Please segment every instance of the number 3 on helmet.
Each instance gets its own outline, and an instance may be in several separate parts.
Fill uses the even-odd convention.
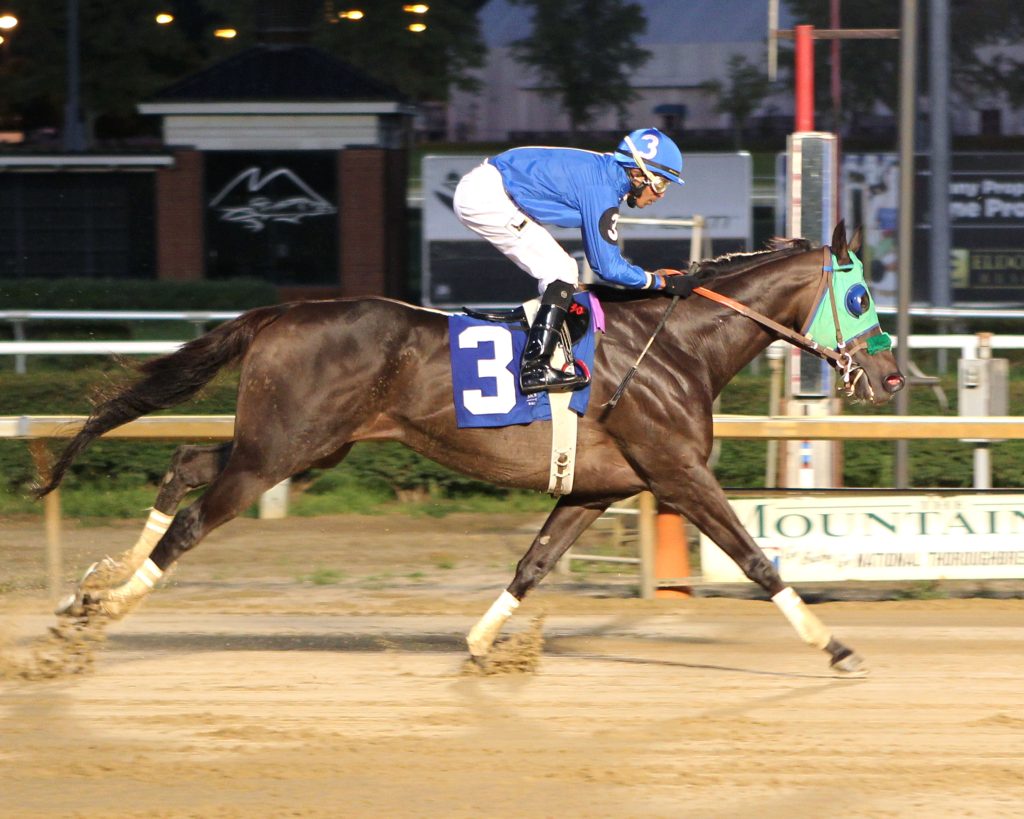
[[[683,160],[680,150],[671,138],[653,127],[634,131],[623,138],[613,155],[621,166],[639,168],[651,185],[660,194],[667,187],[662,180],[683,184],[681,176]]]

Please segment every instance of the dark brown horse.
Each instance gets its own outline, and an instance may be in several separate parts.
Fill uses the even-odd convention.
[[[447,316],[387,299],[363,298],[292,303],[255,309],[184,345],[179,351],[141,364],[141,377],[98,406],[64,450],[40,496],[56,487],[75,457],[96,437],[137,417],[186,401],[228,364],[241,362],[234,440],[224,445],[182,446],[175,454],[142,535],[134,548],[91,569],[58,613],[76,616],[121,616],[149,591],[170,565],[217,527],[231,520],[277,483],[307,468],[334,466],[360,441],[396,440],[449,467],[499,485],[544,491],[549,477],[550,429],[545,423],[485,430],[457,428],[453,406]],[[684,515],[734,559],[746,575],[770,594],[805,641],[828,652],[833,667],[845,673],[859,670],[862,660],[834,637],[783,580],[739,522],[707,463],[712,444],[712,402],[729,380],[782,332],[803,331],[831,276],[828,254],[802,240],[787,240],[766,251],[734,255],[702,264],[698,273],[706,289],[731,298],[761,315],[759,321],[697,294],[676,306],[614,409],[603,408],[665,314],[670,300],[662,296],[599,289],[608,327],[596,353],[590,409],[580,423],[573,491],[560,499],[519,564],[512,582],[466,638],[472,657],[482,661],[519,600],[545,576],[577,537],[614,502],[650,489],[661,504]],[[888,345],[860,342],[841,355],[849,394],[881,404],[904,385]],[[839,265],[853,261],[844,228],[838,225],[830,247]],[[188,508],[176,510],[189,490],[208,484],[204,494]],[[880,336],[877,325],[864,336]]]

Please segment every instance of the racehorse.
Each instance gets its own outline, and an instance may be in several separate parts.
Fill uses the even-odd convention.
[[[550,431],[543,422],[495,429],[458,428],[453,406],[447,314],[381,297],[286,303],[253,309],[189,342],[171,354],[141,363],[139,376],[99,403],[61,454],[39,496],[56,488],[76,456],[96,437],[135,418],[188,400],[228,364],[241,363],[233,441],[217,445],[185,445],[176,450],[140,539],[131,550],[93,565],[57,613],[80,618],[122,616],[149,592],[165,570],[215,528],[237,516],[269,488],[302,470],[336,466],[358,441],[396,440],[448,467],[494,484],[543,491],[549,479]],[[834,636],[784,581],[741,524],[707,463],[712,446],[712,402],[731,378],[776,338],[785,338],[828,359],[842,375],[843,391],[851,398],[882,404],[904,386],[887,336],[881,331],[857,255],[859,230],[849,244],[841,221],[829,246],[814,248],[805,240],[776,240],[767,250],[723,256],[690,269],[702,282],[695,294],[679,304],[663,295],[598,288],[607,326],[596,353],[590,407],[579,423],[575,481],[570,493],[561,497],[515,570],[515,577],[466,637],[470,656],[484,662],[501,628],[525,594],[542,580],[580,534],[614,502],[649,489],[663,506],[686,517],[725,551],[776,603],[804,641],[828,653],[832,668],[841,673],[863,672],[863,660]],[[207,486],[192,506],[176,511],[187,492]],[[628,370],[635,377],[610,401]]]

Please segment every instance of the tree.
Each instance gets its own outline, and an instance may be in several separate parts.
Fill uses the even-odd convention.
[[[139,100],[201,65],[201,52],[174,26],[156,25],[150,0],[79,0],[81,102],[87,133],[99,131],[105,135],[120,136],[137,132],[141,123],[135,107]],[[20,4],[18,10],[19,24],[3,48],[8,49],[0,66],[0,80],[3,84],[2,110],[5,117],[26,129],[59,126],[63,120],[63,108],[66,96],[66,33],[68,24],[66,2]]]
[[[700,87],[704,93],[717,97],[714,109],[717,113],[729,115],[733,130],[735,147],[740,149],[742,141],[742,133],[751,115],[759,106],[772,87],[767,76],[740,54],[733,54],[728,61],[728,82],[713,80],[702,83]]]
[[[367,5],[364,20],[340,20],[330,0],[301,0],[303,9],[295,9],[295,0],[114,0],[80,0],[81,103],[88,133],[104,137],[128,136],[155,129],[157,121],[139,116],[135,106],[152,93],[258,42],[260,25],[287,11],[296,12],[293,19],[313,18],[313,42],[416,100],[446,100],[450,86],[473,88],[472,69],[483,64],[484,52],[476,15],[482,0],[447,0],[435,4],[422,16],[403,11],[403,0],[379,0]],[[0,50],[0,116],[10,128],[34,129],[61,126],[66,95],[66,43],[67,17],[65,1],[13,0],[20,23]],[[230,41],[213,37],[213,31],[220,26],[236,29],[239,35]],[[171,25],[156,25],[156,10],[168,10],[176,17]],[[407,25],[421,21],[427,26],[420,34],[408,30]]]
[[[87,132],[104,136],[129,136],[156,126],[136,113],[136,104],[154,92],[196,70],[211,59],[219,59],[245,45],[245,27],[236,21],[244,19],[251,0],[170,0],[159,6],[148,0],[79,0],[80,96]],[[62,126],[67,89],[66,39],[68,23],[66,2],[17,4],[18,26],[10,35],[0,67],[0,80],[4,87],[0,112],[9,123],[28,130]],[[227,22],[229,16],[243,35],[234,41],[215,40],[211,34],[216,25]],[[154,10],[158,8],[171,11],[176,19],[172,25],[157,25]]]
[[[446,101],[451,87],[473,91],[479,84],[470,71],[483,65],[485,53],[476,14],[481,0],[448,0],[429,4],[429,11],[420,16],[403,10],[409,0],[377,0],[367,7],[362,18],[357,20],[321,17],[315,31],[314,42],[342,59],[401,92],[413,101]],[[422,22],[427,28],[418,33],[409,30],[408,25]]]
[[[640,4],[624,0],[511,0],[514,4],[527,7],[533,11],[533,35],[512,43],[513,52],[517,60],[537,70],[542,81],[547,85],[546,95],[558,97],[569,116],[571,130],[574,135],[602,109],[613,106],[624,116],[628,103],[637,97],[630,83],[630,74],[648,60],[652,54],[636,44],[635,38],[646,30],[647,22]]]

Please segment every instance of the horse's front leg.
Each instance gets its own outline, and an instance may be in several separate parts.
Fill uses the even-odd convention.
[[[514,579],[467,635],[468,650],[473,660],[483,662],[504,624],[511,616],[527,592],[538,584],[551,570],[562,556],[578,538],[610,505],[611,499],[583,504],[566,497],[560,500],[545,522],[528,551],[518,563]]]
[[[733,559],[748,578],[763,588],[805,642],[829,653],[832,668],[845,673],[865,672],[864,660],[851,649],[836,639],[818,617],[811,611],[793,588],[785,584],[778,572],[740,522],[714,475],[705,464],[685,467],[681,476],[677,468],[671,479],[652,482],[652,489],[661,502],[686,517]]]

